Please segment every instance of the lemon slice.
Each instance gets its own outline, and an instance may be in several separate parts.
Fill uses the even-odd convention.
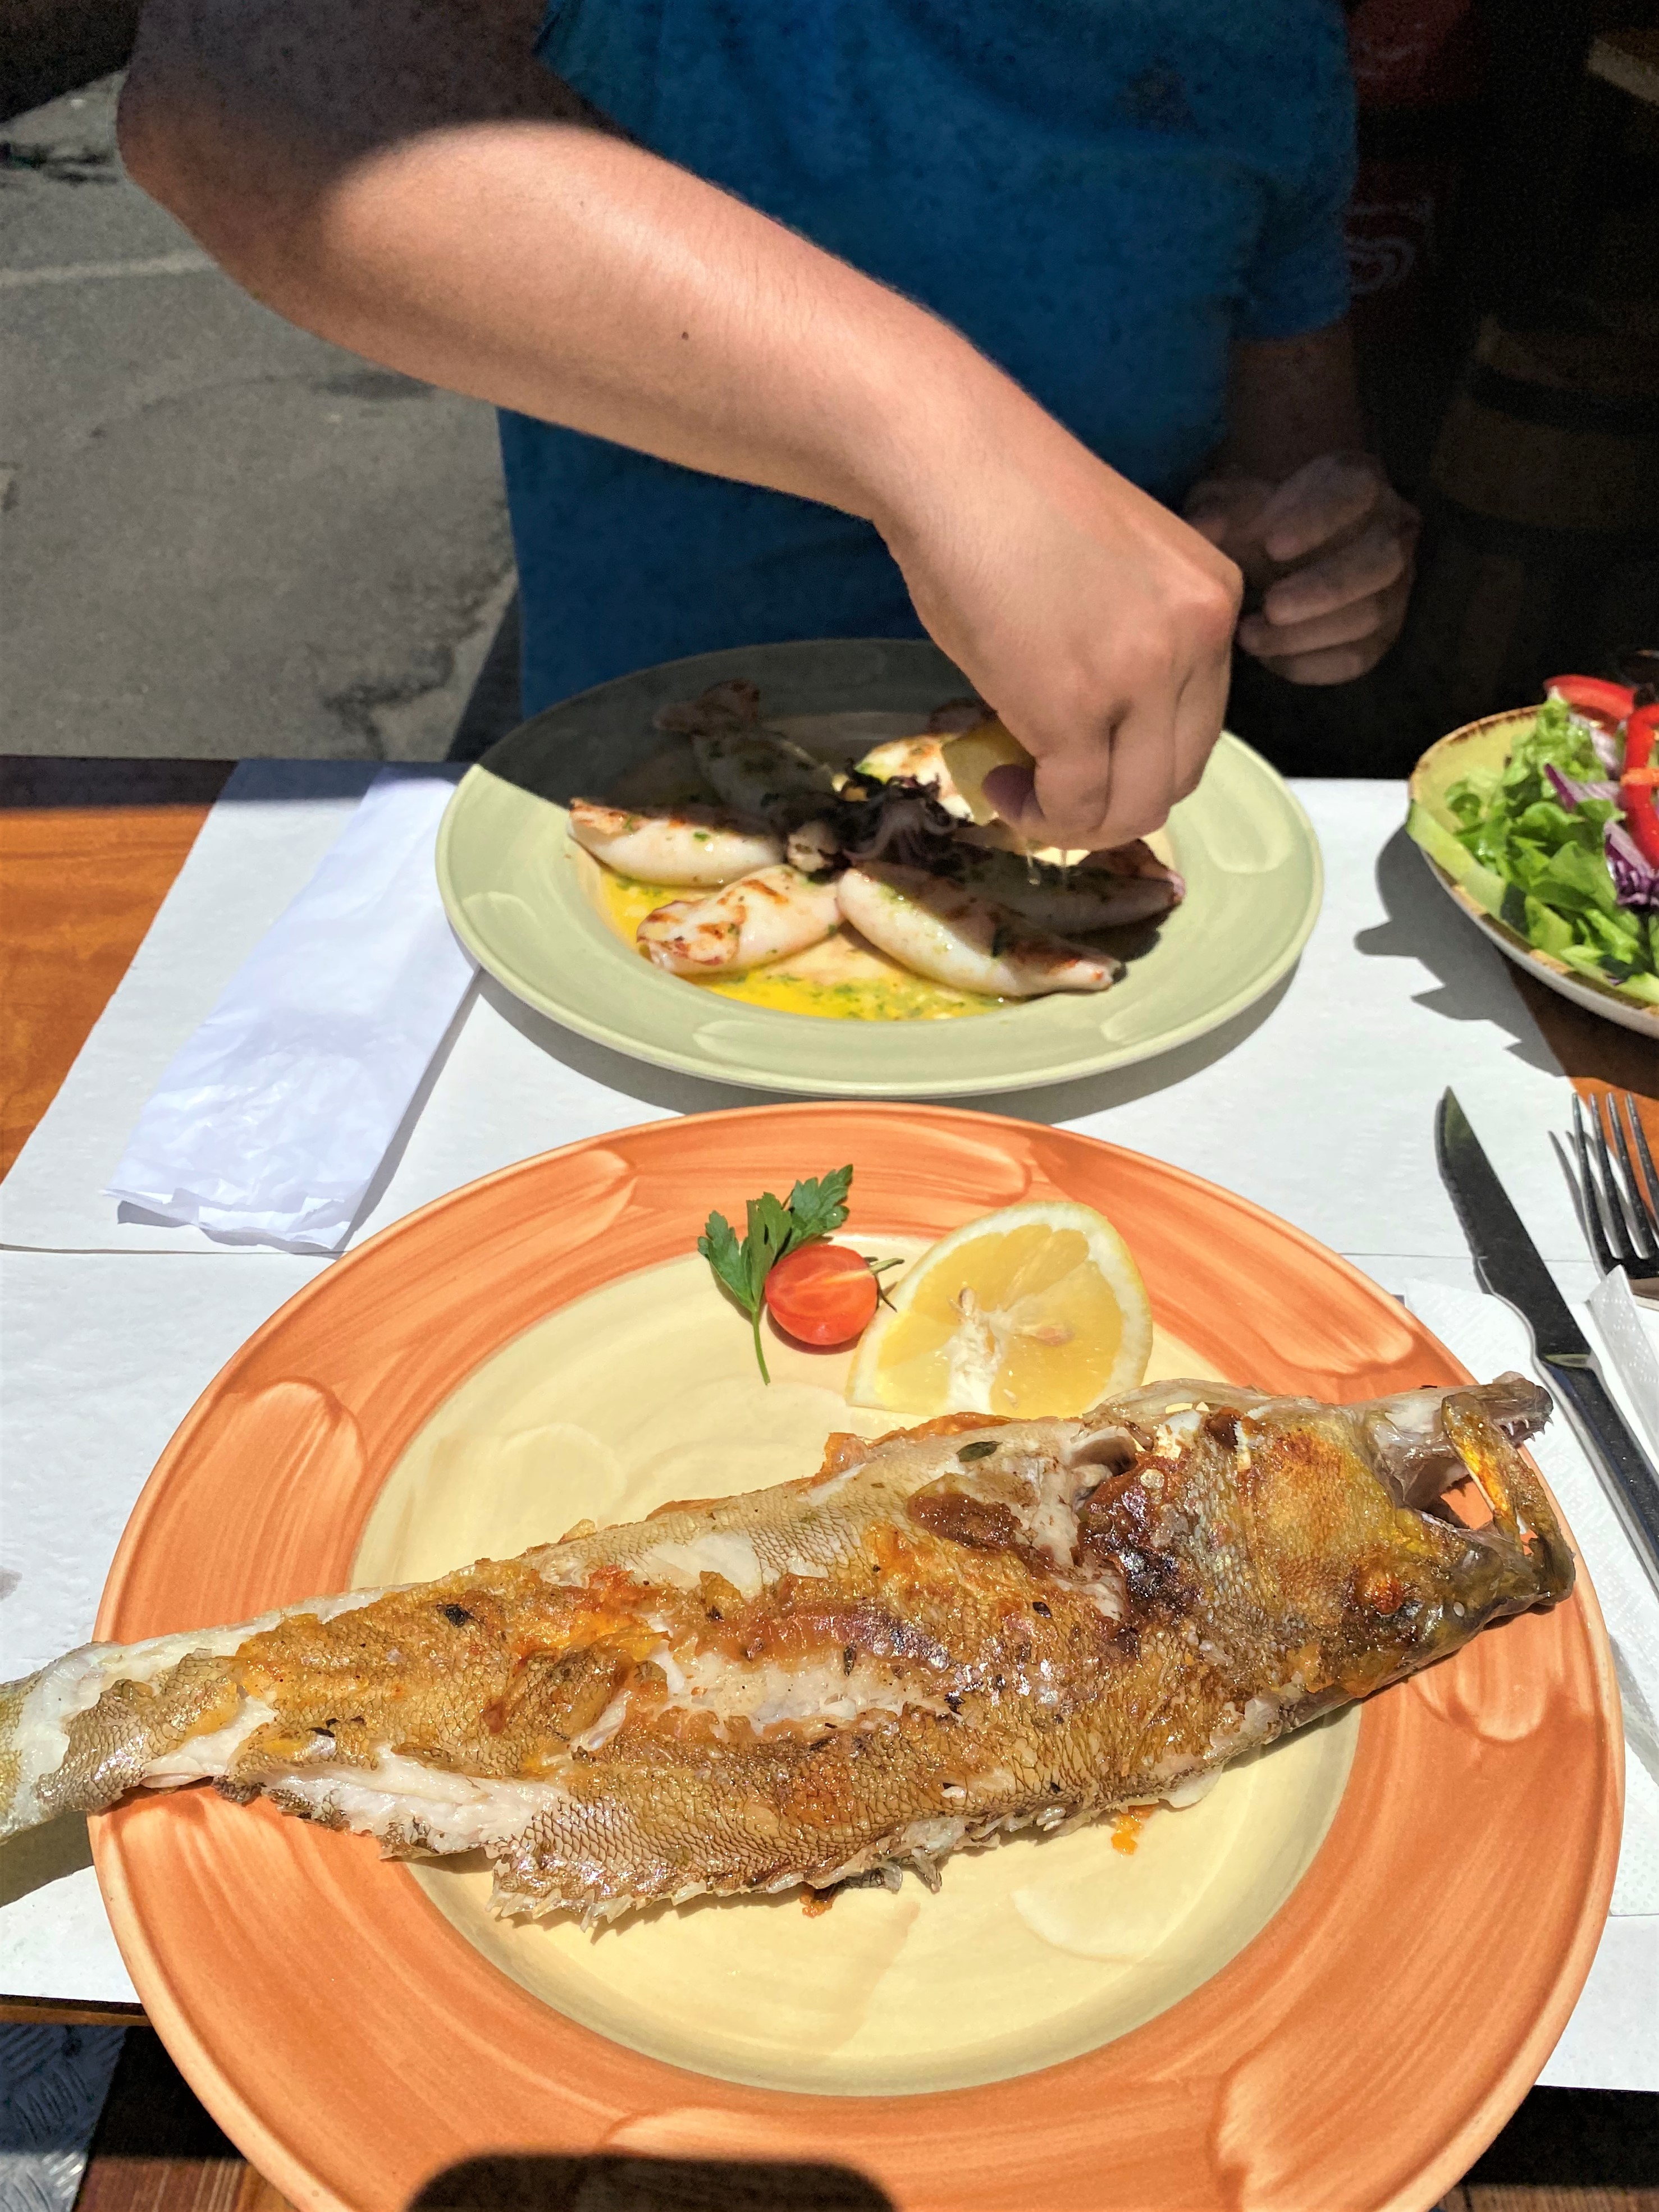
[[[846,1391],[852,1402],[924,1419],[960,1410],[1021,1418],[1074,1414],[1142,1381],[1151,1350],[1153,1322],[1145,1286],[1122,1238],[1100,1214],[1078,1203],[1054,1200],[1013,1206],[974,1220],[928,1249],[910,1266],[863,1336]]]
[[[1007,766],[1033,768],[1033,757],[996,718],[992,718],[946,741],[940,750],[951,782],[970,810],[975,823],[983,826],[999,817],[987,799],[983,789],[985,777],[994,768]]]

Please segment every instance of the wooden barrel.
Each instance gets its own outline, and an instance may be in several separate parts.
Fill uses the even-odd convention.
[[[1553,331],[1516,334],[1489,320],[1482,328],[1468,374],[1448,411],[1431,465],[1431,481],[1443,497],[1484,520],[1579,535],[1647,533],[1659,542],[1659,341],[1625,333]]]
[[[1557,329],[1519,333],[1488,320],[1443,422],[1431,464],[1419,585],[1401,652],[1412,690],[1452,726],[1537,697],[1543,678],[1565,668],[1602,669],[1622,647],[1659,642],[1659,340],[1644,333]]]

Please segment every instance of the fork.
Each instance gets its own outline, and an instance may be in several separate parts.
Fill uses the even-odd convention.
[[[1588,1236],[1603,1276],[1620,1270],[1627,1276],[1632,1294],[1645,1302],[1659,1304],[1659,1177],[1633,1094],[1608,1092],[1585,1115],[1576,1095],[1573,1103],[1573,1134],[1582,1183],[1583,1212]]]

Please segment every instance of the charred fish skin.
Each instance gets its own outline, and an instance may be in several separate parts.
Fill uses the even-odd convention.
[[[494,1861],[498,1910],[605,1920],[645,1902],[833,1883],[906,1863],[931,1881],[950,1850],[1189,1792],[1234,1756],[1449,1654],[1493,1619],[1565,1595],[1574,1569],[1540,1484],[1493,1415],[1536,1423],[1528,1387],[1512,1377],[1494,1385],[1342,1408],[1200,1382],[1152,1386],[1069,1421],[960,1415],[874,1442],[836,1437],[817,1475],[742,1498],[679,1508],[406,1589],[314,1601],[246,1625],[128,1646],[90,1646],[0,1693],[0,1832],[70,1808],[100,1810],[131,1788],[211,1778],[223,1792],[376,1836],[392,1856],[484,1849]],[[1490,1524],[1473,1528],[1402,1502],[1379,1435],[1425,1436],[1433,1411],[1453,1476],[1473,1475],[1492,1506]]]
[[[1432,1384],[1332,1409],[1316,1400],[1270,1395],[1212,1380],[1188,1378],[1140,1386],[1113,1401],[1118,1414],[1131,1419],[1158,1418],[1160,1409],[1199,1402],[1227,1402],[1243,1410],[1271,1407],[1280,1420],[1298,1414],[1313,1422],[1334,1414],[1356,1428],[1364,1456],[1400,1504],[1422,1508],[1434,1504],[1468,1472],[1446,1431],[1443,1412],[1455,1394]],[[1510,1443],[1520,1445],[1543,1429],[1554,1409],[1551,1394],[1535,1381],[1511,1371],[1481,1387],[1481,1404]]]

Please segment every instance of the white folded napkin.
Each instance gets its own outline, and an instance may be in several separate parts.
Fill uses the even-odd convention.
[[[422,765],[385,768],[307,883],[252,952],[203,1024],[177,1053],[139,1118],[106,1192],[166,1221],[198,1225],[212,1237],[311,1251],[338,1249],[470,986],[475,967],[453,936],[441,905],[433,865],[436,829],[460,768]]]
[[[1622,1850],[1612,1906],[1614,1916],[1659,1915],[1659,1602],[1595,1470],[1561,1410],[1528,1446],[1566,1517],[1606,1620],[1619,1680],[1627,1751],[1626,1820]],[[1526,1326],[1512,1309],[1494,1297],[1425,1281],[1409,1281],[1405,1287],[1405,1303],[1481,1382],[1508,1370],[1535,1374]],[[1580,1305],[1575,1310],[1594,1340],[1594,1318]]]
[[[1659,1310],[1635,1299],[1626,1276],[1617,1269],[1604,1278],[1588,1301],[1589,1310],[1613,1357],[1614,1370],[1638,1416],[1638,1434],[1645,1430],[1650,1454],[1659,1459]]]

